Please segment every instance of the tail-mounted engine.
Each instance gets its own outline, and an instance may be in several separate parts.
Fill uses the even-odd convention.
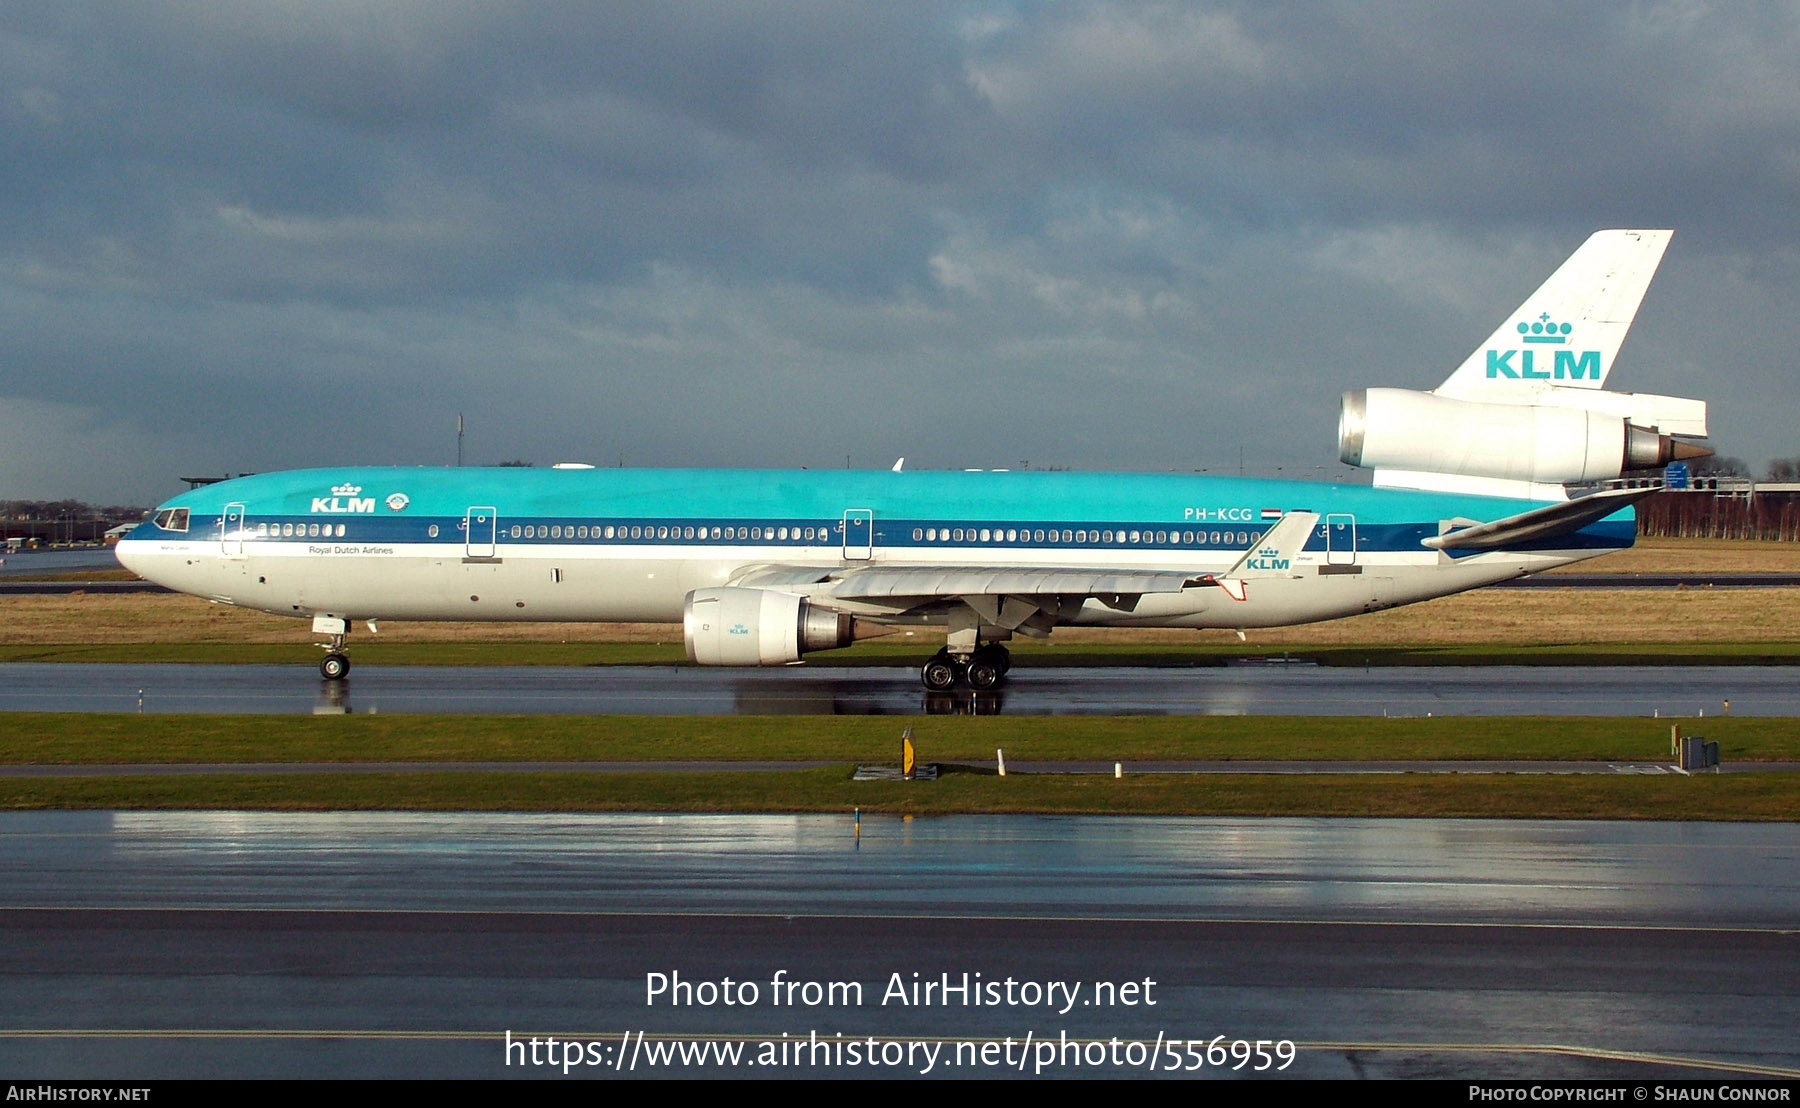
[[[854,636],[854,622],[849,615],[819,609],[803,596],[763,589],[722,587],[696,590],[687,595],[684,607],[684,636],[688,660],[701,665],[740,666],[790,664],[806,653],[850,646]]]
[[[1395,388],[1374,388],[1345,392],[1339,427],[1341,460],[1358,467],[1482,478],[1546,485],[1586,484],[1619,477],[1627,470],[1660,467],[1673,461],[1706,456],[1712,452],[1604,411],[1540,404],[1484,403]]]

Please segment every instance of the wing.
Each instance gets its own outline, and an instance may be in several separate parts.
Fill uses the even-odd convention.
[[[1043,634],[1060,619],[1071,615],[1090,599],[1122,612],[1133,611],[1143,595],[1178,593],[1190,588],[1218,586],[1239,601],[1244,599],[1243,582],[1246,578],[1291,575],[1290,563],[1303,547],[1319,517],[1316,513],[1290,512],[1229,570],[1219,575],[1202,571],[1065,567],[903,566],[879,565],[821,568],[766,566],[748,568],[730,582],[737,587],[770,589],[804,595],[813,603],[875,619],[946,609],[968,609],[992,626]]]
[[[1131,612],[1145,593],[1172,593],[1212,583],[1208,574],[1186,571],[950,566],[896,566],[874,565],[839,568],[755,567],[740,574],[730,583],[737,587],[771,589],[805,595],[812,603],[876,620],[948,609],[967,609],[990,625],[1031,634],[1046,634],[1060,619],[1073,615],[1090,598],[1117,610]]]

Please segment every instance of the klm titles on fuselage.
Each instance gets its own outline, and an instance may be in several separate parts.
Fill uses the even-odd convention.
[[[373,497],[361,497],[362,487],[347,484],[333,487],[329,497],[312,497],[310,512],[314,513],[331,514],[374,514],[376,501]],[[390,510],[400,513],[411,501],[405,493],[396,492],[389,495],[385,501]]]
[[[347,497],[332,496],[334,497],[316,497],[312,499],[310,512],[315,513],[336,514],[375,513],[375,498]]]

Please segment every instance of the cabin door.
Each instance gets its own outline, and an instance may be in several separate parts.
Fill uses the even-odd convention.
[[[1357,561],[1357,545],[1355,515],[1334,513],[1326,516],[1327,561],[1329,565],[1355,565]]]
[[[843,557],[847,560],[870,560],[872,556],[873,536],[872,509],[849,509],[844,513],[842,526],[843,532]]]
[[[246,506],[238,501],[225,505],[221,534],[222,552],[226,557],[242,557],[244,553],[244,537]]]
[[[473,558],[493,558],[496,553],[495,545],[496,541],[497,511],[493,506],[472,506],[467,509],[464,525],[466,537],[466,556]]]

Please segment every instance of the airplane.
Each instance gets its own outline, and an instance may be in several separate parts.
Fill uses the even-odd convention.
[[[1015,471],[850,471],[685,469],[336,467],[251,475],[204,486],[168,500],[115,547],[121,563],[144,578],[215,602],[307,619],[323,641],[322,677],[345,679],[352,622],[385,620],[682,622],[688,658],[697,665],[780,666],[866,638],[918,627],[943,628],[945,643],[919,670],[927,689],[991,689],[1006,678],[1014,636],[1047,636],[1058,626],[1251,629],[1323,621],[1437,598],[1627,548],[1636,538],[1632,503],[1651,489],[1594,487],[1626,472],[1705,455],[1705,402],[1602,389],[1671,232],[1610,229],[1593,235],[1435,391],[1371,388],[1344,394],[1339,431],[1342,460],[1374,471],[1371,485],[1210,476]]]

